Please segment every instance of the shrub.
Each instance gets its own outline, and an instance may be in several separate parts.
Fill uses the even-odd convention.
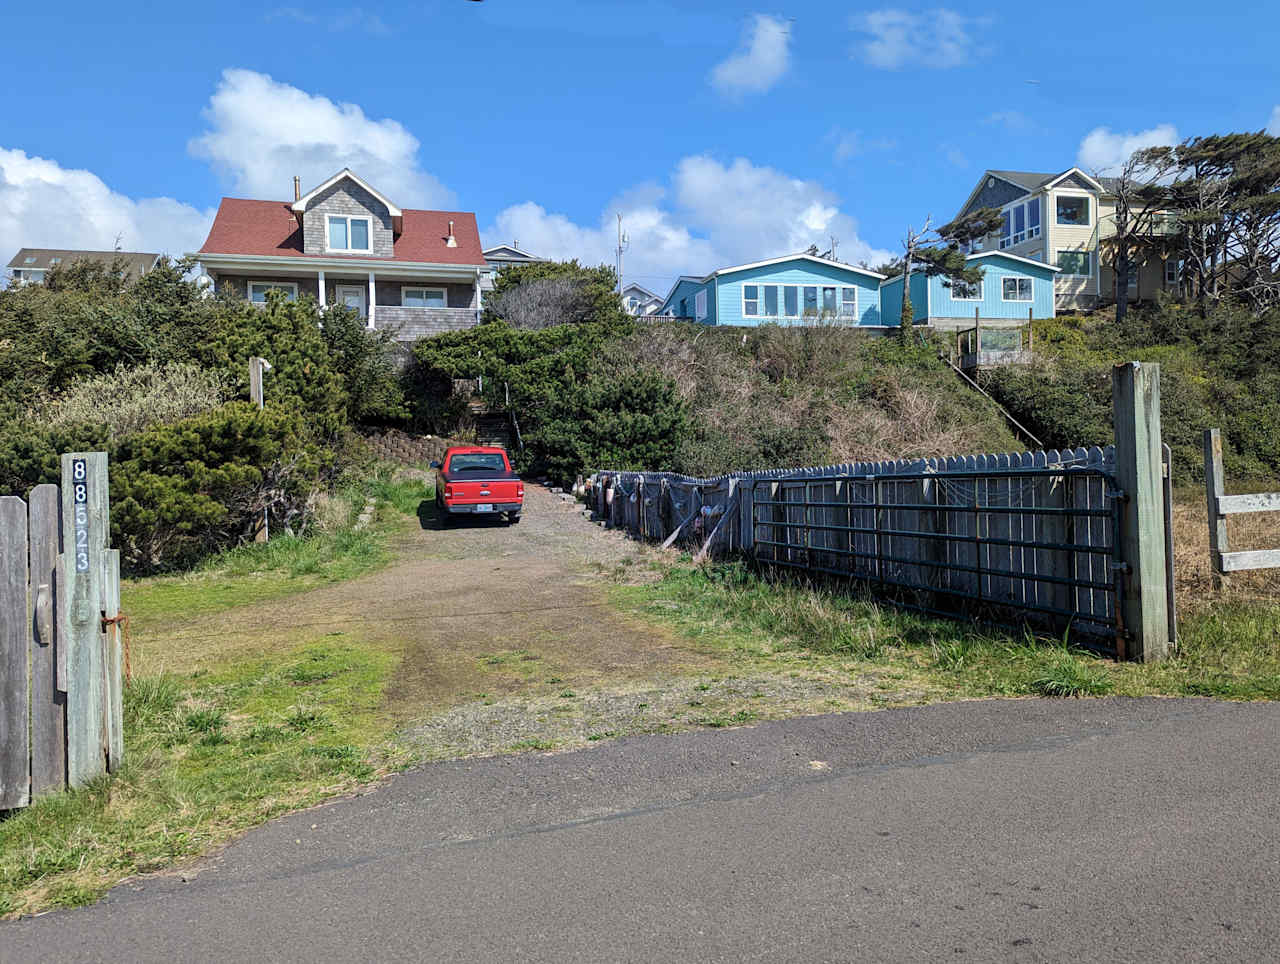
[[[230,397],[230,379],[225,373],[181,362],[165,365],[151,363],[133,368],[118,367],[114,373],[86,378],[72,384],[62,395],[47,402],[33,414],[33,423],[58,429],[83,424],[95,424],[105,426],[110,438],[116,439],[154,425],[168,424],[216,408]]]

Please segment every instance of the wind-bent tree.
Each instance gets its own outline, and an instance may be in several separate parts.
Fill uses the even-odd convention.
[[[1116,320],[1121,323],[1127,315],[1129,280],[1151,256],[1168,256],[1172,249],[1169,242],[1170,229],[1168,211],[1170,196],[1165,184],[1178,167],[1174,149],[1162,146],[1135,151],[1124,163],[1111,188],[1115,201],[1111,235],[1099,239],[1103,254],[1110,257],[1116,285]]]
[[[928,277],[943,276],[948,284],[976,285],[982,281],[982,268],[968,265],[965,252],[976,242],[999,230],[1004,218],[998,209],[989,207],[975,210],[935,229],[930,215],[919,230],[908,226],[903,242],[904,253],[900,263],[903,279],[903,291],[899,325],[905,338],[914,326],[914,312],[910,297],[911,274],[919,269]]]

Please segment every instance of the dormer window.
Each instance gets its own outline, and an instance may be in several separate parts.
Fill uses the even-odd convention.
[[[29,265],[35,263],[37,259],[33,256],[29,256],[24,259],[24,264]]]
[[[49,262],[51,266],[56,266],[62,263],[62,257],[52,257]]]
[[[370,219],[366,217],[353,217],[337,215],[327,215],[327,250],[339,252],[371,252],[371,234]]]

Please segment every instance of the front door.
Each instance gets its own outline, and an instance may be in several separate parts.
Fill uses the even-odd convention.
[[[335,285],[335,295],[338,302],[356,310],[362,318],[367,316],[366,305],[366,290],[364,286],[358,285]]]

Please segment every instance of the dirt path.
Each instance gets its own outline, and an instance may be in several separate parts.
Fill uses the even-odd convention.
[[[550,686],[589,685],[604,678],[619,682],[692,671],[712,664],[665,630],[621,615],[608,606],[598,572],[625,561],[641,567],[651,551],[618,533],[604,531],[584,518],[580,504],[565,501],[538,486],[529,486],[524,520],[512,527],[494,519],[442,527],[430,506],[424,506],[420,520],[395,538],[396,563],[370,576],[171,625],[165,635],[175,641],[199,639],[200,663],[207,664],[275,645],[341,634],[392,648],[402,654],[402,662],[387,697],[393,715],[407,719],[466,698],[501,696],[541,679]],[[163,638],[143,642],[163,647]]]

